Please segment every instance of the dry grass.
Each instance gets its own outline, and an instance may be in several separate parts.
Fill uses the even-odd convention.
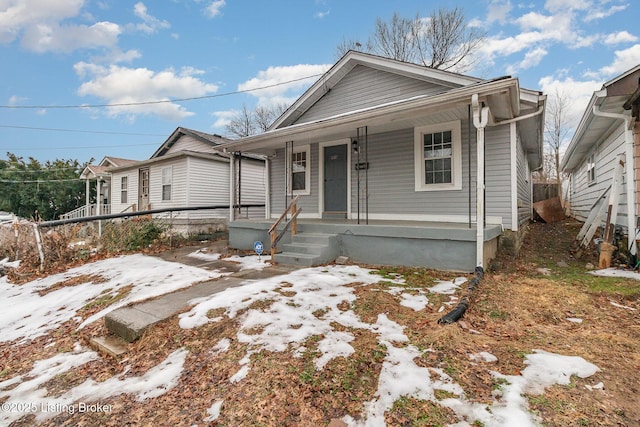
[[[573,378],[569,386],[552,386],[542,395],[529,397],[530,407],[545,426],[640,426],[640,406],[637,402],[640,381],[640,312],[613,307],[610,300],[640,309],[640,283],[628,280],[592,277],[584,271],[587,260],[573,260],[568,248],[580,225],[570,221],[558,224],[533,224],[519,258],[498,260],[501,267],[485,276],[462,322],[448,326],[437,325],[441,296],[430,296],[430,305],[419,313],[400,305],[398,298],[382,290],[390,285],[384,283],[355,288],[356,301],[339,305],[341,310],[353,310],[364,322],[373,323],[380,312],[402,325],[411,344],[426,352],[415,362],[421,366],[440,368],[464,389],[467,399],[476,402],[493,403],[493,390],[501,386],[485,365],[470,361],[469,354],[487,350],[499,358],[489,369],[515,376],[525,368],[524,357],[535,349],[582,357],[602,370],[588,379]],[[51,394],[62,392],[89,376],[99,381],[129,369],[127,375],[141,375],[180,347],[189,351],[179,385],[162,396],[142,403],[125,394],[100,403],[114,405],[111,414],[62,414],[44,423],[48,425],[205,425],[206,409],[219,399],[224,401],[220,418],[210,425],[231,426],[325,426],[334,418],[363,413],[363,403],[373,399],[386,350],[369,330],[352,330],[355,353],[348,358],[335,358],[320,372],[312,364],[318,355],[317,342],[323,337],[315,336],[304,343],[305,351],[297,358],[290,352],[275,353],[264,351],[251,355],[251,369],[245,379],[235,384],[228,381],[240,368],[239,361],[246,355],[247,346],[237,341],[238,322],[216,310],[209,317],[224,316],[222,321],[193,329],[180,329],[177,317],[161,323],[134,344],[124,359],[103,358],[72,371],[49,384]],[[105,332],[99,323],[77,332],[69,322],[56,331],[56,348],[47,347],[45,337],[29,345],[8,344],[0,346],[2,357],[13,362],[6,378],[27,372],[35,360],[54,354],[77,341],[87,344],[90,337]],[[439,426],[458,421],[453,413],[437,403],[402,397],[385,416],[388,426]],[[382,270],[382,274],[403,274],[411,286],[432,287],[434,278],[447,279],[454,276],[432,271],[401,268]],[[228,338],[232,344],[224,354],[211,351],[222,338]],[[584,386],[604,382],[605,390],[588,391]],[[551,267],[552,276],[540,275],[536,267]],[[252,309],[267,310],[271,301],[253,304]],[[568,317],[584,319],[582,323],[568,322]],[[279,291],[286,296],[291,292],[285,285]],[[451,397],[439,391],[437,399]],[[22,425],[29,425],[34,419],[25,418]],[[557,267],[560,260],[569,267]],[[321,318],[323,311],[312,313]]]

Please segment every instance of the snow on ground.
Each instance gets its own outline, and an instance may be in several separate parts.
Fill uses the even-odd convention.
[[[605,277],[614,277],[627,278],[631,279],[640,280],[640,273],[635,271],[619,269],[612,267],[610,268],[590,271],[589,273],[593,275]]]
[[[41,421],[64,412],[72,414],[86,408],[91,408],[93,412],[99,411],[110,412],[111,408],[98,402],[102,399],[122,394],[135,394],[139,401],[160,396],[175,386],[181,375],[184,361],[188,352],[181,349],[175,351],[162,362],[139,377],[122,378],[127,372],[100,382],[89,379],[58,397],[48,396],[47,389],[41,386],[46,382],[66,373],[72,369],[83,365],[99,357],[96,352],[84,350],[77,345],[73,352],[58,354],[46,360],[37,361],[29,373],[0,383],[0,400],[4,399],[3,408],[13,409],[0,411],[0,424],[6,425],[30,413],[36,413],[36,420]]]
[[[0,261],[0,267],[17,268],[18,268],[20,264],[20,260],[18,260],[10,262],[9,259],[10,258],[5,258],[1,260]]]
[[[188,256],[194,258],[205,261],[215,261],[220,259],[221,254],[217,253],[212,253],[208,252],[206,248],[202,249],[199,249],[196,251],[192,253],[188,254]]]
[[[451,281],[442,281],[438,280],[436,285],[429,288],[429,292],[430,291],[434,293],[449,295],[455,293],[458,288],[468,280],[464,277],[459,277]]]
[[[164,261],[158,258],[137,254],[107,259],[88,264],[57,274],[20,285],[10,284],[5,276],[0,279],[0,298],[4,303],[4,308],[0,312],[0,342],[20,339],[24,341],[44,335],[66,321],[75,317],[78,310],[96,299],[115,295],[123,288],[129,285],[134,286],[126,297],[84,320],[80,328],[101,318],[110,311],[135,301],[143,300],[190,286],[194,283],[219,277],[221,273],[188,266],[178,263]],[[56,284],[84,276],[88,277],[86,282],[49,291]],[[93,282],[89,277],[94,277]]]
[[[252,269],[257,270],[261,270],[267,267],[271,266],[271,264],[266,262],[267,258],[263,256],[253,255],[245,256],[241,256],[233,255],[235,256],[228,257],[223,260],[237,263],[241,265],[241,270]]]
[[[234,319],[241,310],[246,310],[238,319],[240,326],[237,336],[238,341],[249,344],[247,354],[239,363],[241,369],[229,379],[232,383],[242,381],[250,372],[250,356],[264,349],[277,352],[290,351],[295,356],[304,351],[303,343],[312,336],[322,336],[317,348],[320,355],[315,361],[315,367],[320,372],[334,357],[348,357],[355,352],[350,343],[355,338],[350,332],[333,330],[332,323],[349,328],[366,329],[378,336],[378,342],[387,349],[374,399],[364,404],[360,421],[348,416],[342,419],[350,426],[385,426],[384,415],[401,396],[433,401],[454,411],[461,421],[460,426],[477,420],[487,426],[535,426],[536,422],[528,410],[527,402],[522,393],[538,394],[554,383],[568,384],[572,374],[587,378],[599,369],[579,357],[557,355],[538,350],[527,356],[525,362],[527,366],[519,376],[505,376],[495,372],[495,377],[504,379],[503,396],[490,405],[474,403],[467,400],[463,389],[440,369],[419,366],[414,362],[423,352],[409,343],[403,327],[380,313],[375,324],[369,324],[361,321],[352,310],[339,310],[340,302],[355,302],[354,284],[372,284],[384,279],[371,271],[355,266],[333,266],[302,269],[286,275],[258,281],[248,285],[230,289],[210,297],[197,300],[190,311],[180,315],[180,327],[191,328],[220,320],[207,318],[207,311],[215,309],[224,309],[227,316]],[[449,294],[464,282],[466,278],[458,278],[450,282],[439,281],[430,291]],[[494,362],[498,359],[485,351],[471,356],[486,362]],[[447,391],[455,397],[436,401],[435,390]],[[258,301],[269,301],[272,305],[263,309],[249,308]],[[408,295],[399,286],[385,291],[397,295]],[[226,342],[220,342],[213,348],[217,351],[226,351]],[[216,406],[208,412],[219,416],[220,407]]]

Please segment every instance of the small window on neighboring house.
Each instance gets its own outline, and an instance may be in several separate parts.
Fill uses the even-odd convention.
[[[172,196],[172,167],[166,167],[162,169],[162,200],[165,201],[171,200]]]
[[[587,166],[587,180],[589,184],[594,183],[596,180],[596,167],[595,153],[593,153],[588,157]]]
[[[415,155],[415,183],[416,191],[461,189],[461,154],[460,121],[416,128],[414,133]]]
[[[124,204],[128,203],[127,199],[128,197],[128,178],[127,176],[123,176],[122,178],[121,176],[121,203]]]
[[[291,155],[291,160],[290,187],[292,190],[293,194],[310,194],[310,176],[309,163],[310,159],[309,150],[309,146],[304,146],[302,147],[296,147]]]

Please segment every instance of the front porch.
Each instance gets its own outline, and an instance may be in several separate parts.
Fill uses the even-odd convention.
[[[332,261],[339,256],[348,256],[352,262],[379,265],[397,265],[423,267],[449,271],[473,272],[476,266],[476,224],[460,223],[372,220],[367,224],[353,220],[298,219],[297,225],[298,233],[292,245],[292,235],[288,231],[278,245],[279,252],[283,247],[284,252],[276,255],[275,262],[294,263],[296,259],[303,265],[317,265]],[[237,220],[229,223],[229,245],[235,249],[252,250],[255,241],[262,241],[267,252],[270,240],[268,231],[274,220],[263,220]],[[496,255],[498,247],[498,238],[502,233],[502,226],[487,224],[484,230],[484,266]],[[323,245],[328,245],[329,249],[315,262],[308,262],[311,258],[304,255],[304,241],[309,242],[311,246],[320,246],[320,243],[314,242],[315,237],[321,239]]]

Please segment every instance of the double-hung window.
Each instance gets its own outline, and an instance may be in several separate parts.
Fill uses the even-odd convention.
[[[162,168],[162,200],[167,201],[171,200],[172,196],[172,167],[170,166],[168,167]]]
[[[293,194],[301,194],[306,195],[310,194],[310,149],[308,145],[299,147],[295,147],[290,156],[290,169],[289,184]]]
[[[127,202],[128,196],[128,176],[122,176],[120,181],[121,199],[121,203],[124,204],[129,203]]]
[[[588,184],[592,184],[596,182],[596,159],[595,152],[591,154],[590,154],[587,161],[587,180]]]
[[[461,143],[460,121],[454,121],[445,123],[414,128],[415,182],[415,191],[454,190],[461,189],[462,174]]]

